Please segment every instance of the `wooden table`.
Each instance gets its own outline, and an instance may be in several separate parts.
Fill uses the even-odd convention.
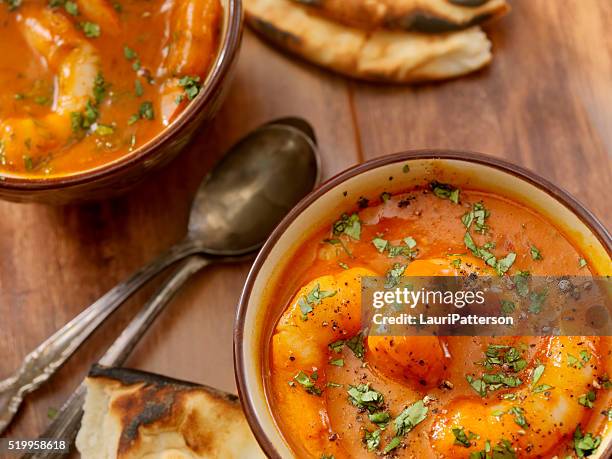
[[[570,191],[610,227],[612,216],[611,182],[612,117],[612,2],[593,0],[525,0],[513,2],[514,12],[491,29],[495,57],[491,67],[469,77],[444,83],[415,86],[382,86],[349,81],[275,52],[247,31],[233,88],[216,122],[170,168],[153,176],[127,196],[105,202],[57,208],[38,205],[0,204],[0,378],[14,370],[24,355],[99,296],[184,235],[191,196],[211,164],[244,132],[271,118],[288,115],[304,116],[315,126],[322,150],[325,178],[362,160],[402,150],[430,147],[476,150],[513,161],[537,172]],[[162,315],[139,346],[127,365],[235,391],[232,367],[232,324],[235,308],[249,264],[209,268],[197,276]],[[80,352],[41,390],[29,397],[8,436],[30,437],[37,435],[48,422],[48,408],[60,406],[85,374],[91,363],[102,353],[156,286],[152,284],[110,320]]]

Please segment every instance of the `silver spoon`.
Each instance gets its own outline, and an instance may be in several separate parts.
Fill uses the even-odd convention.
[[[204,180],[197,192],[191,210],[187,234],[184,239],[105,294],[26,356],[21,367],[9,378],[0,382],[0,434],[4,431],[18,411],[25,395],[35,390],[52,376],[80,346],[125,300],[150,279],[176,262],[199,253],[206,264],[234,261],[257,250],[286,213],[319,182],[320,174],[320,161],[314,139],[309,135],[313,130],[304,120],[289,118],[275,121],[260,127],[235,144]]]

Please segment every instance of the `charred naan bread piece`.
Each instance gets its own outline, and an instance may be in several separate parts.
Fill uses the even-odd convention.
[[[427,33],[438,33],[462,30],[502,16],[509,11],[509,7],[505,0],[292,0],[307,6],[321,15],[330,19],[349,25],[369,29],[384,28]]]
[[[87,381],[88,389],[84,409],[84,414],[76,445],[83,459],[206,459],[210,458],[241,459],[265,458],[248,427],[237,397],[211,388],[134,370],[93,366]]]
[[[275,44],[315,63],[343,74],[362,79],[400,83],[451,78],[469,73],[486,65],[491,59],[491,45],[483,31],[476,27],[458,32],[436,35],[381,30],[370,33],[360,29],[346,26],[318,16],[308,9],[296,4],[291,0],[244,0],[248,21],[254,29]]]

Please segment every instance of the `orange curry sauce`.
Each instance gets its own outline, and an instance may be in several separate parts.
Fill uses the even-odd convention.
[[[18,1],[0,1],[0,163],[0,174],[38,177],[61,176],[88,170],[121,158],[153,138],[169,124],[198,93],[217,52],[222,11],[219,0],[149,0],[38,0]]]
[[[591,269],[577,248],[557,228],[529,208],[495,194],[460,189],[459,202],[441,198],[425,187],[402,195],[384,196],[383,202],[362,204],[355,210],[361,223],[359,241],[347,234],[334,234],[327,225],[311,236],[292,257],[274,289],[272,310],[284,310],[267,350],[267,383],[269,402],[281,430],[298,458],[331,459],[388,457],[411,458],[470,458],[577,457],[572,437],[580,424],[585,446],[605,434],[610,399],[605,376],[610,373],[609,342],[608,338],[536,337],[499,338],[457,337],[442,339],[450,358],[439,351],[439,338],[400,337],[394,342],[364,342],[365,354],[361,360],[347,344],[329,347],[332,342],[349,340],[361,329],[353,301],[360,302],[358,277],[366,271],[383,277],[396,262],[407,265],[404,275],[447,275],[453,260],[459,258],[476,272],[488,269],[482,261],[471,255],[464,242],[466,228],[460,218],[481,202],[487,213],[484,235],[471,228],[474,241],[481,248],[486,242],[499,261],[512,252],[517,256],[504,276],[528,270],[532,275],[592,275]],[[490,344],[505,344],[517,350],[522,361],[518,371],[496,368],[522,380],[518,387],[502,387],[481,398],[465,377],[480,378],[486,371],[481,363]],[[371,241],[378,237],[400,246],[405,237],[413,237],[418,251],[412,260],[402,256],[391,258],[386,250],[381,253]],[[335,295],[312,302],[312,311],[304,318],[298,302],[316,287],[322,292],[338,291]],[[356,407],[348,390],[361,386],[363,396],[364,384],[383,398]],[[541,392],[532,394],[530,384],[539,365],[545,368],[537,383]],[[569,368],[566,353],[586,357],[577,364],[583,369]],[[404,433],[397,434],[395,421],[408,408]],[[596,396],[592,409],[580,403],[579,399],[592,390]],[[402,362],[407,362],[407,372],[401,369]]]

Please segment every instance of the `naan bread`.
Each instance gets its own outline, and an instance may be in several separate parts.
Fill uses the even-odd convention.
[[[206,459],[210,458],[239,459],[265,458],[247,424],[237,397],[210,388],[133,370],[106,368],[94,365],[87,380],[88,389],[81,428],[77,436],[76,445],[83,459]]]
[[[505,0],[292,0],[298,3],[305,5],[324,17],[349,25],[369,29],[384,28],[427,33],[437,33],[461,30],[500,17],[509,11],[509,7]]]
[[[491,59],[491,45],[483,31],[476,27],[458,32],[436,35],[381,30],[370,33],[322,18],[289,0],[244,0],[247,20],[253,28],[274,43],[319,65],[353,77],[370,80],[392,82],[408,82],[445,79],[469,73],[486,65]]]

